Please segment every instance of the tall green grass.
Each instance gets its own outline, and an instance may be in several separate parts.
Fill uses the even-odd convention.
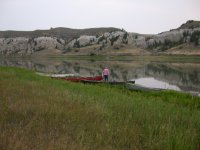
[[[137,92],[129,91],[122,86],[96,85],[87,85],[79,83],[72,83],[39,76],[34,74],[34,72],[14,68],[0,67],[0,147],[1,150],[14,149],[92,149],[145,149],[151,150],[160,149],[168,150],[175,149],[185,150],[192,149],[190,150],[200,149],[200,98],[191,96],[186,94],[180,94],[172,91],[153,93]]]

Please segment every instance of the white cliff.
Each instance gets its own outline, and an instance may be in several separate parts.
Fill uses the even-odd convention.
[[[68,49],[75,49],[89,46],[94,45],[100,45],[96,48],[107,49],[107,48],[114,49],[119,49],[127,46],[132,48],[136,47],[144,49],[151,49],[155,51],[155,52],[159,51],[163,51],[179,44],[194,42],[196,45],[200,45],[200,26],[195,28],[187,28],[181,29],[181,28],[158,34],[154,35],[144,35],[136,33],[129,33],[123,30],[119,31],[106,32],[100,35],[82,35],[78,37],[67,40],[62,38],[54,37],[42,36],[29,38],[25,37],[5,38],[0,38],[0,54],[7,55],[17,54],[18,55],[29,55],[37,51],[40,51],[46,49],[58,49],[64,51],[62,52],[67,52]]]
[[[0,54],[10,55],[11,54],[26,55],[31,54],[37,51],[39,51],[45,49],[64,49],[65,41],[61,39],[49,37],[28,38],[23,37],[19,37],[15,38],[0,38]]]

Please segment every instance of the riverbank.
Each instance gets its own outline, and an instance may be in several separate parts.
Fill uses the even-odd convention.
[[[42,77],[37,75],[33,72],[21,69],[4,67],[0,67],[0,122],[0,145],[1,149],[200,149],[200,98],[185,94],[182,94],[170,91],[152,93],[154,92],[134,92],[126,90],[123,86],[116,87],[105,85],[86,85],[79,83],[74,83],[52,79],[47,77]]]

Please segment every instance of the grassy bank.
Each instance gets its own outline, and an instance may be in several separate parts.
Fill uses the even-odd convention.
[[[154,93],[134,92],[126,90],[122,86],[118,87],[113,87],[106,85],[87,85],[51,79],[46,77],[41,77],[29,71],[14,68],[0,67],[0,147],[1,150],[14,149],[71,149],[149,149],[167,149],[178,149],[182,150],[187,149],[195,150],[200,148],[200,98],[189,96],[191,95],[179,94],[171,91],[167,92]]]

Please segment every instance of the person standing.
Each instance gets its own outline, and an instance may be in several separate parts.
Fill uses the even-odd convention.
[[[109,70],[106,66],[103,70],[102,74],[104,81],[106,81],[107,82],[110,74]]]

